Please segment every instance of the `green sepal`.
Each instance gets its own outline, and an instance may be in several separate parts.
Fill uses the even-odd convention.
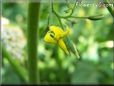
[[[65,38],[64,39],[65,43],[67,48],[69,52],[70,54],[70,52],[74,54],[79,60],[80,58],[77,48],[76,50],[75,48],[68,37],[67,37]]]

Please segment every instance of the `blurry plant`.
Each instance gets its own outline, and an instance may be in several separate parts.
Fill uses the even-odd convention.
[[[31,41],[30,47],[28,44],[29,50],[31,45],[32,49],[27,53],[31,54],[31,56],[27,61],[28,62],[29,60],[29,70],[26,71],[27,68],[26,65],[26,59],[21,65],[20,62],[14,59],[11,58],[15,56],[13,56],[9,53],[4,50],[3,54],[4,60],[2,71],[3,71],[3,82],[6,83],[10,82],[11,83],[25,83],[27,77],[27,82],[33,83],[37,83],[37,79],[39,78],[39,73],[40,75],[40,83],[46,84],[55,83],[60,83],[87,84],[95,84],[100,84],[109,83],[113,84],[113,71],[114,71],[112,59],[113,59],[113,43],[112,39],[114,39],[113,28],[113,21],[112,16],[108,15],[109,13],[104,7],[99,9],[96,7],[87,8],[77,7],[75,10],[75,3],[64,3],[60,4],[52,3],[43,3],[41,4],[40,15],[40,21],[36,22],[37,18],[38,17],[34,17],[37,15],[38,10],[35,12],[31,12],[30,23],[27,25],[30,25],[32,29],[29,28],[29,34],[28,40],[30,37]],[[58,26],[63,32],[67,32],[66,26],[70,27],[75,34],[69,35],[62,38],[69,47],[70,49],[76,42],[76,46],[80,49],[81,54],[80,54],[83,59],[84,60],[78,61],[75,57],[77,56],[70,54],[72,55],[65,55],[62,50],[55,45],[57,47],[53,47],[53,45],[45,44],[43,39],[45,32],[45,26],[47,31],[46,32],[52,35],[49,37],[53,37],[53,31],[51,34],[49,27],[49,26],[53,26],[51,25]],[[14,22],[23,23],[21,24],[17,24],[22,27],[25,25],[26,20],[21,22],[21,17],[24,12],[25,15],[27,7],[28,4],[18,4],[18,8],[15,5],[15,10],[13,5],[12,8],[10,3],[4,5],[5,11],[4,9],[3,14],[3,16],[5,12],[5,17],[7,17]],[[39,34],[38,38],[34,36],[36,38],[32,38],[34,37],[32,36],[37,34],[35,32],[33,33],[34,30]],[[35,46],[37,45],[32,43],[36,43],[36,39],[38,39],[38,46]],[[38,29],[35,23],[40,23],[39,27]],[[15,14],[14,15],[14,10],[20,11]],[[48,9],[50,12],[48,19],[47,18],[48,14]],[[18,79],[14,78],[15,72]],[[24,73],[20,72],[20,70],[25,71]],[[25,18],[28,16],[24,15],[22,16]],[[35,52],[33,51],[33,47],[35,47]],[[11,66],[14,70],[10,69],[10,64]],[[20,19],[18,20],[20,21],[15,21],[15,16],[17,20]],[[102,14],[106,14],[105,18]],[[22,58],[26,58],[25,54]],[[47,26],[46,25],[47,20],[49,21],[48,22]],[[37,54],[36,52],[36,48],[38,49]],[[29,73],[29,81],[28,78],[28,71]],[[34,9],[35,8],[30,9],[33,11]],[[90,21],[92,20],[96,21],[95,22]],[[33,55],[33,54],[35,54],[35,59]],[[36,72],[37,68],[38,70],[36,75]],[[17,80],[17,79],[21,80],[21,82]],[[35,82],[32,82],[34,78]],[[95,12],[97,15],[94,16]],[[39,31],[36,31],[36,27],[38,30]],[[59,11],[63,11],[61,12],[59,14]],[[54,15],[50,15],[52,14],[52,11]],[[23,50],[21,50],[25,52],[27,51]],[[83,1],[81,0],[76,0],[79,1]],[[37,55],[37,60],[36,57],[36,53]],[[21,10],[18,9],[22,8]],[[12,44],[14,43],[9,43]],[[38,73],[38,78],[37,76]]]

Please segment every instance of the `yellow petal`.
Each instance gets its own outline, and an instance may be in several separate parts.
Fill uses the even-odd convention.
[[[50,29],[51,32],[52,30],[55,34],[55,36],[53,36],[57,39],[55,40],[58,40],[63,36],[64,32],[60,27],[56,26],[50,26],[49,30]]]
[[[63,40],[61,38],[58,42],[58,44],[60,47],[60,49],[61,47],[63,51],[67,54],[69,54],[69,51],[68,51],[66,46]]]
[[[57,26],[50,26],[49,28],[51,32],[52,30],[55,34],[55,36],[53,36],[57,39],[55,40],[59,40],[59,39],[64,37],[70,34],[71,33],[71,29],[68,27],[67,26],[66,31],[62,30],[63,29]]]
[[[57,43],[57,41],[53,39],[50,35],[51,34],[47,32],[44,38],[44,41],[48,43],[55,43],[53,44]]]

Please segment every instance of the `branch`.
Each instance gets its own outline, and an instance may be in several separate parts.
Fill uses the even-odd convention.
[[[52,11],[57,17],[64,18],[69,18],[73,13],[76,5],[76,1],[72,9],[71,10],[71,11],[68,15],[64,16],[59,15],[54,9],[53,2],[52,5]]]
[[[95,16],[84,16],[84,17],[77,17],[77,16],[72,16],[75,7],[75,4],[70,14],[66,16],[62,16],[60,15],[54,10],[53,3],[52,3],[52,11],[57,17],[59,21],[61,26],[63,27],[61,22],[61,18],[67,19],[67,18],[79,18],[79,19],[99,20],[102,19],[104,16],[103,15],[95,15]],[[76,4],[76,3],[75,3]]]

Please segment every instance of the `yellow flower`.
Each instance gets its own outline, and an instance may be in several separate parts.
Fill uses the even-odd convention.
[[[69,52],[65,43],[63,39],[64,39],[64,37],[68,36],[70,33],[71,29],[67,27],[66,30],[67,31],[63,31],[60,27],[56,26],[51,26],[50,25],[49,30],[46,34],[44,38],[44,41],[48,43],[57,44],[58,44],[60,48],[62,48],[63,51],[67,54],[69,54]]]

